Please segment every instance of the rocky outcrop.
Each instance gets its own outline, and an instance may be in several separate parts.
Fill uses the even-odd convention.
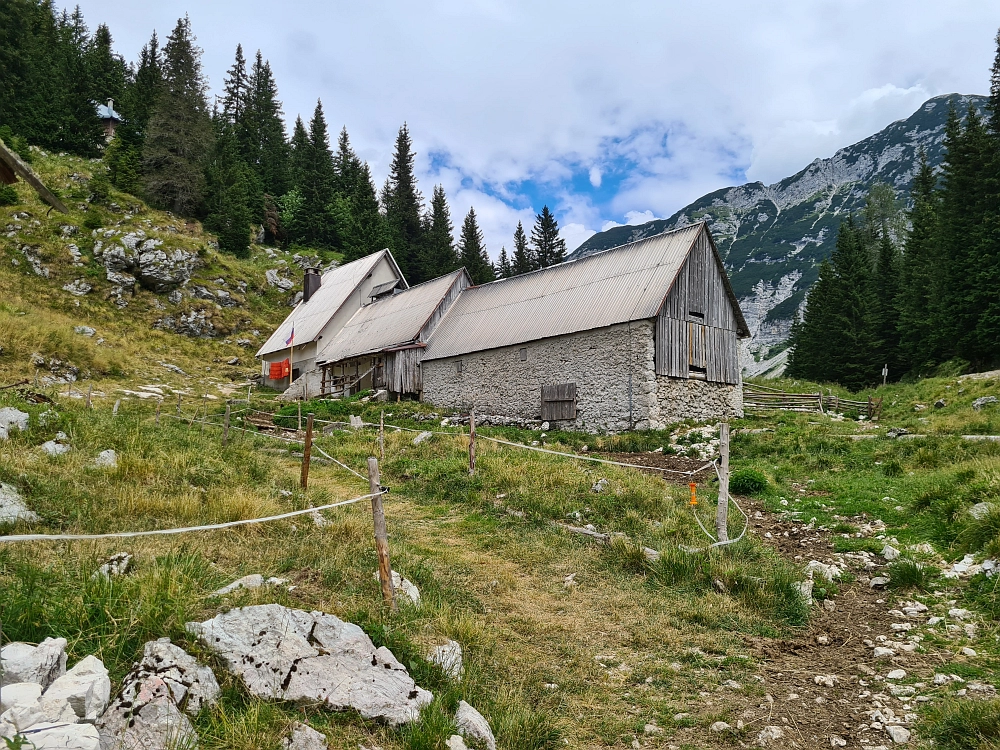
[[[173,332],[195,338],[212,338],[218,335],[210,312],[203,309],[195,309],[175,315],[167,315],[153,323],[154,328]]]
[[[138,230],[125,235],[120,239],[121,244],[105,248],[99,243],[95,243],[94,254],[104,265],[112,282],[127,287],[120,279],[128,277],[146,289],[158,293],[167,293],[186,283],[199,263],[198,255],[181,249],[160,249],[164,242],[159,239],[147,239],[144,232]]]
[[[2,684],[25,683],[37,683],[44,689],[66,673],[67,656],[66,651],[67,641],[63,638],[47,638],[37,646],[18,642],[11,643],[0,649],[0,661],[2,661]]]
[[[0,483],[0,524],[22,521],[27,522],[36,522],[40,519],[34,511],[29,510],[16,487],[8,484]]]
[[[275,604],[268,604],[234,609],[204,622],[188,623],[188,630],[224,661],[230,671],[241,677],[250,693],[265,698],[310,703],[320,702],[334,710],[355,709],[366,719],[381,719],[395,726],[416,720],[422,707],[432,701],[431,693],[417,686],[404,667],[386,647],[376,648],[369,637],[358,626],[322,612],[291,609]]]
[[[9,438],[11,430],[28,430],[29,414],[21,411],[13,407],[4,407],[0,409],[0,440]]]

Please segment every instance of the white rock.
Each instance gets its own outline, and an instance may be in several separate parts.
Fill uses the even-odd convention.
[[[416,686],[406,669],[386,647],[376,648],[361,628],[329,614],[291,609],[275,604],[268,604],[234,609],[201,623],[188,623],[187,627],[208,648],[220,656],[230,671],[242,678],[249,692],[260,697],[308,703],[324,702],[331,710],[355,709],[365,718],[379,718],[396,725],[417,720],[422,707],[432,700],[431,693]]]
[[[116,468],[118,464],[118,460],[116,451],[112,449],[107,449],[99,453],[95,461],[95,466],[102,468]]]
[[[44,694],[47,698],[60,698],[68,701],[79,718],[93,722],[105,709],[109,702],[111,685],[107,670],[97,657],[90,655],[80,660],[75,666],[53,682],[46,690]]]
[[[831,747],[846,747],[847,743],[847,740],[837,735],[831,735],[829,739]]]
[[[165,679],[155,675],[146,675],[141,681],[128,683],[129,697],[120,696],[97,722],[102,750],[171,750],[178,747],[197,746],[197,735],[189,719],[176,704],[170,687]]]
[[[291,729],[290,735],[284,739],[282,746],[282,750],[327,750],[328,745],[326,736],[318,731],[307,725],[300,722],[296,722]]]
[[[894,547],[886,543],[881,552],[882,557],[886,560],[891,561],[895,560],[900,557],[900,551]]]
[[[210,596],[222,596],[239,589],[253,589],[258,588],[264,585],[265,580],[261,574],[250,574],[239,579],[213,592]]]
[[[886,676],[886,679],[895,680],[905,679],[907,673],[901,669],[891,670]]]
[[[424,431],[417,435],[413,440],[413,445],[418,445],[425,441],[433,436],[433,433]]]
[[[453,735],[445,742],[445,746],[450,750],[470,750],[460,735]]]
[[[91,724],[77,724],[53,723],[52,726],[36,725],[28,736],[35,750],[99,750],[100,744],[98,730]]]
[[[67,640],[63,638],[47,638],[36,647],[18,642],[11,643],[0,649],[0,661],[2,661],[3,683],[31,682],[40,684],[43,690],[65,673],[67,660],[66,651]]]
[[[392,570],[392,582],[395,593],[404,595],[414,606],[419,606],[420,602],[420,595],[419,590],[415,584],[400,575],[397,571]],[[380,581],[378,570],[374,572],[374,577],[376,581]]]
[[[886,731],[889,735],[890,739],[896,744],[905,744],[909,742],[911,735],[910,731],[904,727],[895,725],[890,725],[886,727]]]
[[[21,732],[42,723],[77,723],[77,716],[72,706],[65,698],[43,695],[33,702],[17,703],[0,717],[1,720],[13,725]]]
[[[487,750],[496,750],[496,740],[488,722],[483,715],[465,701],[461,699],[455,717],[456,725],[459,732],[469,740],[481,742],[486,746]]]
[[[92,576],[92,579],[103,578],[108,579],[127,574],[132,569],[133,563],[133,556],[125,551],[112,556],[96,570]]]
[[[937,616],[928,617],[927,624],[933,626],[939,624],[944,618]]]
[[[30,415],[13,407],[4,407],[0,409],[0,439],[8,439],[11,429],[23,430],[27,430]]]
[[[782,728],[778,726],[770,725],[771,726],[766,726],[757,734],[757,742],[759,746],[764,747],[768,746],[769,743],[776,740],[782,739],[784,735]]]
[[[28,509],[16,487],[8,484],[0,483],[0,524],[22,521],[33,523],[39,520],[39,515]]]
[[[814,584],[813,580],[809,579],[799,582],[793,582],[792,586],[797,592],[806,604],[811,604]]]
[[[961,608],[951,608],[948,612],[948,616],[961,621],[973,618],[973,614],[970,610]]]
[[[973,649],[969,647],[963,647],[961,650],[961,654],[965,656],[973,657],[977,656],[977,652]]]
[[[831,582],[841,577],[841,572],[836,565],[828,565],[812,559],[807,565],[805,569],[806,575],[814,578],[817,574]]]
[[[835,675],[816,675],[814,678],[814,683],[821,686],[833,688],[839,681],[839,678]]]
[[[884,647],[875,647],[873,651],[873,656],[875,659],[890,658],[895,656],[895,651],[892,649]]]
[[[986,502],[978,502],[969,509],[969,515],[975,520],[982,520],[988,516],[993,508],[993,504]]]
[[[57,442],[53,440],[44,442],[40,447],[43,451],[50,456],[57,456],[62,455],[70,451],[70,446],[64,443]]]
[[[461,645],[457,642],[449,639],[446,643],[435,647],[430,656],[430,661],[439,665],[450,676],[456,679],[461,679],[463,672],[463,653]]]
[[[896,697],[910,697],[916,693],[916,689],[911,686],[892,684],[888,684],[887,687],[891,694]]]
[[[710,731],[717,733],[724,732],[731,729],[731,726],[727,723],[723,721],[715,721],[710,727]]]
[[[869,584],[871,588],[879,588],[887,586],[890,581],[889,577],[878,576],[872,578]]]
[[[602,478],[595,482],[592,486],[591,491],[597,493],[602,493],[611,483],[606,479]]]
[[[126,702],[134,700],[136,692],[147,679],[154,676],[162,679],[170,692],[170,698],[177,707],[193,716],[204,706],[210,706],[215,704],[221,691],[211,669],[197,660],[181,648],[164,639],[147,642],[144,647],[143,658],[135,665],[125,679],[120,698]]]
[[[0,690],[0,715],[15,705],[24,703],[31,704],[38,700],[42,693],[42,686],[36,683],[25,682],[23,683],[3,684]]]

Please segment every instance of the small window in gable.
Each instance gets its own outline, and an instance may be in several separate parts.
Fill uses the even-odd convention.
[[[464,364],[463,360],[458,360],[456,364],[457,375],[458,374],[463,374]]]
[[[525,348],[520,348],[519,351],[519,357],[520,361],[526,361],[527,359],[527,349]]]

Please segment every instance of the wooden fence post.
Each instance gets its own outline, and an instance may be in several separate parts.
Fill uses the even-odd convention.
[[[300,483],[302,490],[306,490],[308,483],[308,477],[311,458],[313,423],[314,413],[308,413],[305,440],[303,448],[303,453]]]
[[[230,420],[231,406],[228,402],[226,405],[224,420],[223,438],[222,442],[224,448],[227,446],[230,424]]]
[[[720,473],[719,496],[716,515],[716,525],[718,542],[729,541],[728,529],[729,479],[730,423],[724,422],[719,424],[720,436],[720,454],[721,462]]]
[[[162,401],[158,399],[156,406],[155,424],[158,428],[160,424],[160,416]]]
[[[297,405],[298,409],[297,416],[297,431],[301,432],[302,428],[302,419],[301,404],[300,400]]]
[[[395,612],[397,608],[395,598],[388,544],[386,523],[382,499],[378,463],[376,457],[368,457],[368,468],[373,516],[374,532],[378,560],[379,578],[384,600]]]
[[[177,394],[177,398],[176,415],[179,416],[181,415],[181,404],[182,398],[181,394]]]
[[[380,411],[379,433],[378,437],[380,456],[380,460],[385,460],[385,445],[384,422],[384,410]]]
[[[476,434],[475,415],[474,410],[470,410],[470,425],[469,448],[469,474],[470,476],[474,475],[476,466],[476,447],[475,443],[476,439]]]
[[[86,407],[88,410],[92,408],[92,394],[93,388],[92,384],[89,384],[88,389],[86,400]]]
[[[119,408],[121,401],[119,398],[115,403],[113,407],[113,416],[117,416]]]

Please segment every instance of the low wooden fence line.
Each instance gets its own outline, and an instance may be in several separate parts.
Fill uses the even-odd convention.
[[[821,392],[811,393],[791,393],[761,386],[747,384],[743,385],[744,409],[766,410],[771,409],[824,413],[829,410],[835,412],[852,411],[871,419],[877,419],[881,416],[882,406],[882,398],[868,397],[867,401],[853,400],[830,394],[825,395]]]

